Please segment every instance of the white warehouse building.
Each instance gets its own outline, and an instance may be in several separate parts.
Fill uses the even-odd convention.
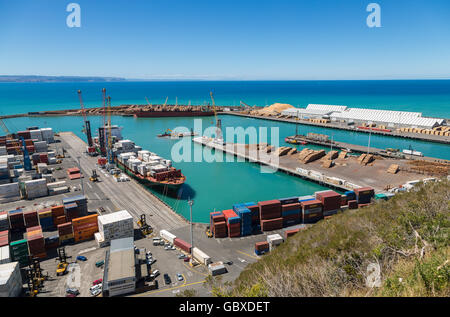
[[[444,124],[446,120],[439,118],[434,118],[422,117],[422,113],[418,112],[395,111],[363,108],[350,108],[346,106],[310,104],[305,108],[293,108],[282,111],[282,115],[289,117],[296,117],[300,119],[329,119],[332,121],[357,122],[382,124],[388,127],[413,127],[430,129]]]

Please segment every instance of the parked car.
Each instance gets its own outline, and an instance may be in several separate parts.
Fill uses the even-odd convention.
[[[95,263],[96,267],[100,267],[104,265],[104,260],[100,260],[102,261],[98,261]]]
[[[184,254],[180,254],[179,256],[178,254],[178,259],[184,259],[186,256]]]
[[[91,292],[92,297],[93,295],[94,297],[99,295],[102,291],[101,289],[97,289]]]
[[[102,279],[98,279],[94,281],[93,280],[93,285],[96,285],[102,283]]]
[[[164,275],[165,284],[167,285],[171,284],[171,280],[168,274],[167,273],[165,274]]]
[[[178,281],[183,281],[184,280],[183,276],[179,273],[177,273],[177,277]]]
[[[67,293],[65,297],[78,297],[76,295],[68,293],[68,295]]]
[[[150,275],[151,278],[155,278],[160,275],[160,274],[159,270],[155,269]]]
[[[75,288],[67,288],[66,291],[67,294],[71,294],[77,296],[80,294],[79,290]]]
[[[223,262],[228,265],[233,265],[233,262],[231,261],[225,261],[227,262]]]
[[[172,245],[170,248],[172,250],[176,250],[176,247]]]
[[[84,256],[78,255],[80,256],[77,256],[76,260],[83,261],[87,261],[87,258]]]
[[[101,291],[102,287],[102,283],[98,284],[95,285],[90,287],[90,291],[91,293],[96,290],[100,289]]]
[[[190,258],[189,257],[185,257],[183,261],[185,262],[189,262],[190,260]]]

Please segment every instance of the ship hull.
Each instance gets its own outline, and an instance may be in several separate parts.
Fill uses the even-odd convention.
[[[214,112],[212,111],[142,111],[134,114],[134,117],[139,118],[147,118],[168,117],[193,117],[210,116],[214,116]]]
[[[123,165],[122,164],[122,163],[118,161],[116,162],[118,167],[118,168],[124,172],[128,175],[132,177],[140,183],[146,186],[153,187],[159,187],[163,188],[167,187],[170,190],[177,190],[180,186],[184,184],[184,182],[173,184],[162,183],[157,181],[153,181],[147,178],[137,176],[136,174],[127,167]]]

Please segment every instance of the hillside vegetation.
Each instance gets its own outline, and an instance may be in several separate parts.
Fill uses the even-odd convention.
[[[449,234],[450,186],[448,180],[419,186],[415,192],[400,194],[388,201],[358,210],[350,210],[318,223],[306,230],[300,232],[269,254],[257,262],[248,266],[233,284],[224,285],[211,282],[215,296],[358,296],[450,296]],[[371,272],[368,268],[370,263],[377,263],[381,270],[379,287],[368,287],[366,281]]]

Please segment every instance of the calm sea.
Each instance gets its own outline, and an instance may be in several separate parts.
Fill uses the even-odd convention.
[[[114,104],[144,104],[146,95],[152,103],[162,103],[168,95],[170,103],[174,103],[177,95],[179,103],[201,104],[209,101],[209,91],[214,91],[216,103],[222,105],[238,105],[240,100],[252,105],[264,105],[276,102],[290,103],[296,106],[304,107],[309,103],[341,104],[351,106],[397,110],[418,111],[428,116],[450,117],[450,81],[356,81],[276,82],[138,82],[104,83],[74,83],[0,84],[0,114],[22,113],[33,111],[74,108],[78,107],[77,88],[82,90],[86,106],[101,106],[101,88],[105,87],[112,98]],[[165,197],[159,192],[149,189],[162,198],[183,216],[188,216],[189,210],[187,203],[189,197],[194,199],[194,221],[207,222],[209,211],[230,209],[234,203],[255,201],[310,194],[324,187],[280,173],[262,174],[258,165],[250,163],[196,163],[182,162],[174,164],[187,176],[187,181],[175,197]],[[160,139],[155,136],[169,128],[194,126],[193,118],[148,118],[112,117],[113,124],[123,126],[123,135],[145,148],[171,159],[171,149],[177,140]],[[84,139],[81,117],[49,117],[45,118],[21,118],[4,120],[11,131],[20,130],[32,125],[53,127],[55,131],[72,131]],[[382,148],[391,147],[402,149],[411,147],[429,156],[450,159],[450,146],[439,144],[372,135],[371,146]],[[224,127],[279,127],[279,144],[284,145],[284,138],[294,133],[296,125],[223,115],[221,119]],[[299,125],[299,133],[316,132],[332,135],[335,140],[364,145],[368,142],[368,134],[303,126]],[[90,117],[94,132],[101,123],[102,117]],[[202,118],[204,128],[211,126],[213,118]],[[198,145],[190,144],[191,151],[198,149]]]

